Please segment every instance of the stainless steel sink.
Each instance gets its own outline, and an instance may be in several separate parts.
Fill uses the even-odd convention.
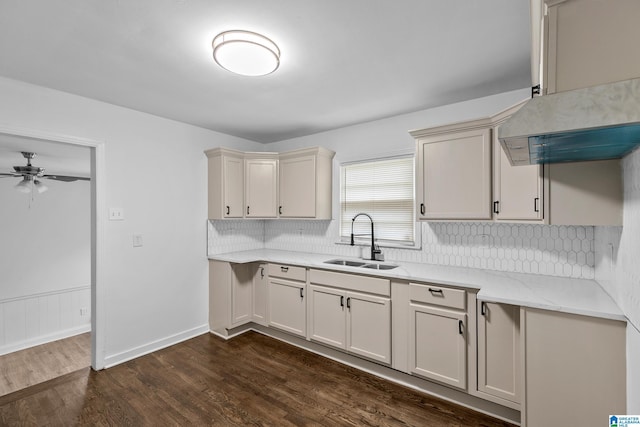
[[[368,263],[364,262],[350,260],[340,259],[333,259],[331,260],[324,261],[324,263],[336,265],[356,267],[360,267],[364,268],[380,270],[388,270],[393,269],[398,267],[397,265],[389,264]]]
[[[387,264],[367,264],[361,267],[365,268],[381,270],[390,270],[398,267],[397,265]]]
[[[334,259],[332,260],[324,261],[324,263],[336,265],[359,267],[363,266],[367,263],[357,261],[338,259]]]

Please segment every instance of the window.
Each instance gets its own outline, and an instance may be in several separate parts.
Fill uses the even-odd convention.
[[[340,198],[341,218],[340,235],[343,240],[350,240],[352,218],[357,214],[362,212],[371,215],[375,224],[375,236],[379,244],[415,245],[414,172],[414,157],[401,157],[371,161],[345,164],[341,165],[341,194]],[[354,234],[370,234],[371,229],[370,223],[366,217],[359,217],[354,224]],[[370,241],[370,237],[363,237],[356,240],[362,243]]]

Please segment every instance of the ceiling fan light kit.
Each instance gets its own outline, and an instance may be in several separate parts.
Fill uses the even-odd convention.
[[[280,61],[280,51],[277,45],[268,38],[260,34],[254,32],[242,30],[232,30],[220,33],[212,40],[213,57],[217,64],[223,68],[233,73],[245,76],[261,76],[273,73],[279,67]]]
[[[30,161],[37,156],[35,152],[22,152],[23,157],[27,160],[27,166],[13,166],[14,172],[8,173],[0,173],[0,178],[9,177],[18,177],[22,178],[20,182],[14,186],[16,190],[23,193],[32,194],[35,192],[40,193],[47,191],[48,187],[39,179],[42,178],[66,182],[70,182],[80,180],[87,181],[91,178],[74,176],[52,175],[44,175],[45,168],[33,166]]]

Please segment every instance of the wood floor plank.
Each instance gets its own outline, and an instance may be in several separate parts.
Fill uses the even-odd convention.
[[[265,336],[251,332],[226,341],[212,335],[206,334],[100,372],[83,369],[0,398],[0,425],[38,425],[155,426],[159,425],[272,426],[480,426],[488,427],[512,425],[384,380],[358,370]]]
[[[8,394],[27,387],[32,386],[86,367],[90,367],[90,332],[37,346],[0,356],[0,396]]]

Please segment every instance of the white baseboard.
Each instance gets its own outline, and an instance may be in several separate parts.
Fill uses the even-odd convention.
[[[203,334],[209,332],[209,325],[207,324],[182,332],[133,348],[129,350],[112,355],[106,356],[104,360],[104,365],[106,369],[114,366],[167,347],[171,346]]]
[[[50,334],[34,337],[26,340],[5,345],[0,347],[0,356],[3,355],[43,344],[54,341],[59,340],[91,331],[91,325],[89,324],[79,326],[59,331]]]

